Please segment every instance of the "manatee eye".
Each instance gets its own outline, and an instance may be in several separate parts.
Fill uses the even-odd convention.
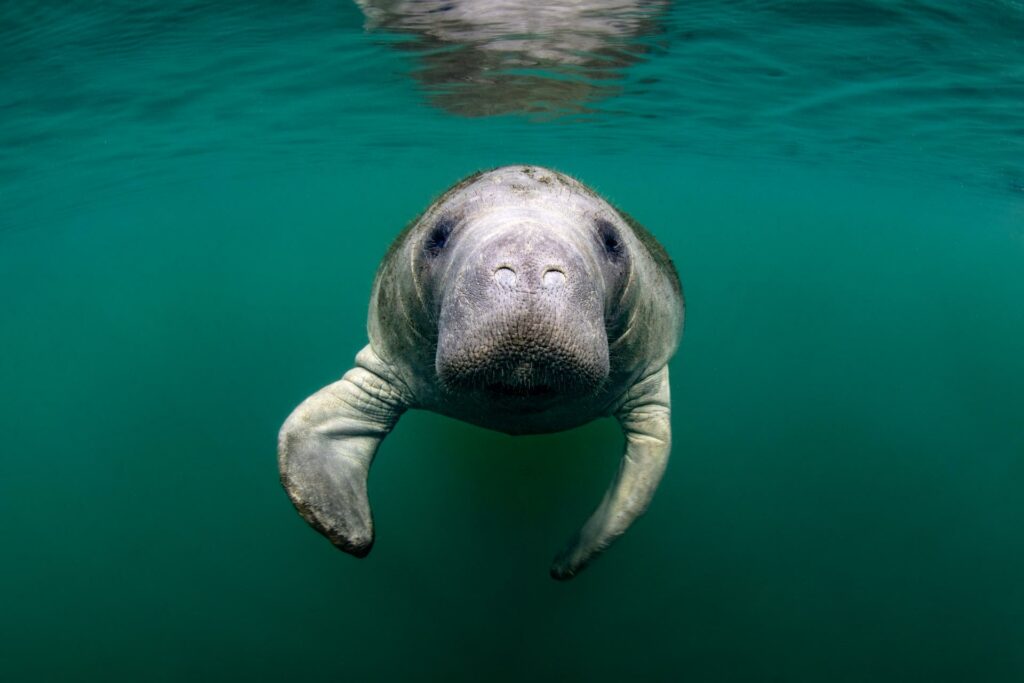
[[[432,256],[436,256],[443,250],[447,243],[453,230],[455,223],[451,218],[445,217],[439,219],[428,235],[424,247],[428,254]]]
[[[607,255],[614,260],[618,260],[623,255],[623,246],[621,238],[617,229],[609,221],[602,219],[598,219],[595,223],[598,232],[598,236],[602,244]]]

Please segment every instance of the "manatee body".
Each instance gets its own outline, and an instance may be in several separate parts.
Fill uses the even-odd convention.
[[[368,325],[369,343],[356,357],[356,365],[339,380],[307,398],[284,423],[279,436],[279,461],[283,485],[302,516],[342,550],[361,557],[368,553],[375,537],[366,486],[369,469],[379,444],[407,408],[423,408],[512,435],[566,430],[604,416],[616,416],[625,434],[625,450],[618,473],[598,508],[555,560],[550,573],[559,580],[572,577],[625,530],[647,508],[664,471],[670,451],[670,409],[668,363],[681,337],[685,305],[678,276],[666,252],[644,228],[577,180],[537,166],[509,166],[470,176],[449,189],[396,239],[379,268],[372,293]]]

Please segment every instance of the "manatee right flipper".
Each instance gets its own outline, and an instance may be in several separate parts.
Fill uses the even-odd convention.
[[[668,367],[664,366],[661,370],[640,381],[630,390],[624,404],[615,412],[626,438],[626,446],[618,472],[601,503],[584,525],[555,559],[550,571],[552,577],[558,580],[571,579],[626,531],[633,522],[646,511],[666,468],[671,448],[670,392]]]
[[[293,503],[305,520],[340,549],[357,557],[365,557],[372,547],[374,539],[373,521],[367,493],[367,480],[370,467],[380,443],[391,430],[409,403],[400,386],[389,378],[386,366],[367,345],[356,357],[356,366],[345,374],[342,379],[318,391],[297,407],[280,429],[278,450],[281,481]]]

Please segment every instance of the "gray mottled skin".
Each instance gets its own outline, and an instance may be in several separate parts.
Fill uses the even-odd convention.
[[[599,507],[553,562],[552,577],[569,579],[627,529],[647,507],[662,476],[670,451],[670,402],[667,364],[681,336],[684,304],[678,277],[663,248],[641,227],[575,179],[535,166],[508,166],[469,177],[448,190],[398,237],[380,266],[373,289],[368,325],[369,343],[356,357],[356,366],[341,379],[309,397],[290,416],[280,431],[279,454],[282,482],[303,517],[341,549],[359,557],[367,555],[375,539],[366,486],[369,469],[378,446],[405,410],[418,407],[512,434],[541,433],[567,429],[606,415],[618,418],[627,441],[619,470]]]

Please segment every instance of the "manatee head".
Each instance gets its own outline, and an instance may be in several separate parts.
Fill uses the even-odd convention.
[[[454,188],[423,216],[414,253],[414,271],[423,304],[436,325],[436,354],[434,362],[438,383],[443,391],[502,405],[508,411],[537,412],[558,401],[596,395],[609,377],[609,331],[617,329],[623,316],[624,294],[631,270],[631,256],[623,233],[629,229],[614,209],[577,181],[544,168],[516,166],[492,170]]]

